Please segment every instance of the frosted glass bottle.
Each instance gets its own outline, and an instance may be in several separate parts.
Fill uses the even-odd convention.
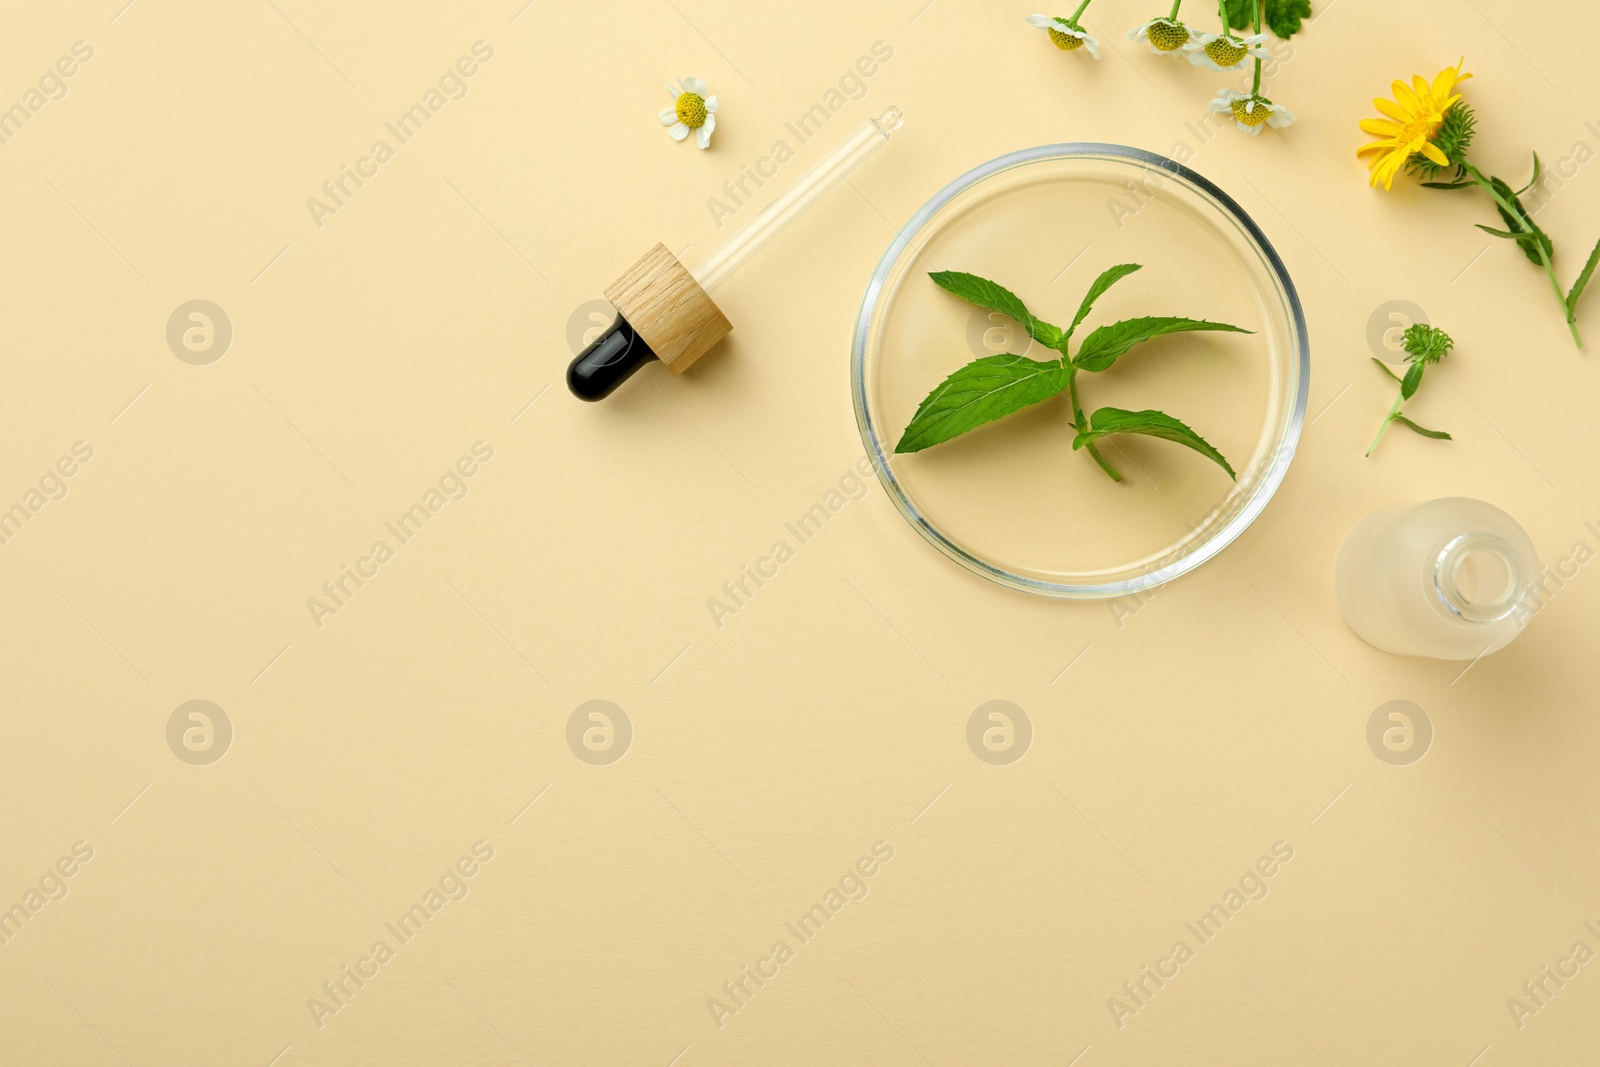
[[[1364,518],[1347,534],[1334,567],[1339,606],[1350,626],[1366,641],[1390,653],[1469,661],[1502,648],[1520,633],[1531,614],[1533,586],[1540,572],[1535,549],[1522,527],[1501,509],[1475,499],[1458,497],[1383,509]]]

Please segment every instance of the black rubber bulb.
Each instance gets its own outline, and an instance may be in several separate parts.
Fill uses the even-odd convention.
[[[568,367],[566,379],[570,391],[580,399],[592,402],[602,400],[647,362],[658,357],[622,316],[618,315],[611,327],[580,353]]]

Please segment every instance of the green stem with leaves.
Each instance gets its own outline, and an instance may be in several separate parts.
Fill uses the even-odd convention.
[[[1509,202],[1494,187],[1490,179],[1486,177],[1474,166],[1463,159],[1460,165],[1472,181],[1489,194],[1495,202],[1508,217],[1514,219],[1529,233],[1537,233],[1531,221],[1514,198]],[[1550,256],[1543,243],[1535,236],[1531,244],[1538,254],[1540,262],[1553,288],[1576,346],[1581,350],[1583,343],[1576,324],[1575,308],[1569,307],[1567,296],[1556,276]]]
[[[1088,431],[1089,425],[1078,396],[1076,377],[1078,369],[1062,352],[1062,364],[1067,373],[1068,383],[1067,390],[1071,407],[1074,426],[1079,433]],[[1086,445],[1085,449],[1099,466],[1116,482],[1124,481],[1123,476],[1107,462],[1099,452],[1095,444],[1091,442]]]
[[[1377,433],[1365,454],[1368,458],[1373,453],[1389,427],[1399,413],[1404,396],[1398,394],[1390,411],[1383,421]]]

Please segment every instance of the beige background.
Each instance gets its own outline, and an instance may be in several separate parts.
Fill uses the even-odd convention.
[[[0,104],[20,99],[79,40],[94,54],[0,151],[6,351],[0,382],[0,499],[17,503],[77,440],[94,455],[0,552],[5,707],[0,905],[17,903],[81,840],[94,854],[0,951],[0,1058],[8,1064],[1020,1063],[1573,1064],[1600,1060],[1600,965],[1587,965],[1519,1029],[1505,1002],[1600,926],[1594,636],[1600,577],[1582,568],[1517,644],[1471,668],[1377,654],[1343,627],[1331,595],[1331,557],[1348,526],[1380,505],[1460,492],[1507,507],[1554,562],[1600,520],[1592,432],[1599,356],[1574,352],[1537,270],[1469,225],[1492,217],[1477,195],[1368,191],[1355,123],[1390,78],[1468,58],[1485,166],[1517,178],[1532,146],[1550,163],[1600,149],[1595,15],[1587,5],[1336,0],[1300,38],[1269,89],[1301,122],[1252,140],[1228,131],[1197,150],[1192,165],[1233,193],[1275,241],[1303,295],[1314,341],[1310,423],[1285,486],[1256,525],[1216,560],[1140,605],[1056,603],[1009,592],[958,569],[921,542],[873,484],[719,630],[705,602],[847,472],[861,452],[847,390],[848,338],[862,287],[893,230],[950,177],[1005,150],[1066,139],[1119,141],[1170,154],[1223,78],[1142,53],[1120,36],[1155,4],[1095,0],[1103,63],[1058,53],[1021,20],[1034,6],[957,0],[828,0],[778,7],[725,0],[331,5],[295,0],[11,4],[0,37]],[[785,181],[891,102],[909,115],[896,141],[721,294],[737,333],[683,380],[649,368],[604,406],[581,406],[562,387],[569,318],[655,239],[695,260],[720,239],[705,203],[880,40],[894,55],[788,168]],[[1460,343],[1413,413],[1458,435],[1444,446],[1396,431],[1373,461],[1361,454],[1393,391],[1368,361],[1367,322],[1390,299],[1416,301]],[[321,229],[305,204],[480,39],[494,58]],[[479,440],[494,458],[320,630],[305,606]],[[1295,857],[1121,1029],[1107,1005],[1280,840]],[[1541,216],[1568,282],[1600,229],[1596,169],[1573,160]],[[670,142],[655,121],[669,77],[703,76],[724,102],[712,152]],[[197,297],[224,307],[236,336],[219,362],[189,366],[167,348],[167,317]],[[621,762],[591,767],[567,747],[568,716],[597,697],[625,708],[635,737]],[[1436,737],[1420,763],[1388,766],[1365,741],[1373,709],[1400,698],[1425,708]],[[991,767],[967,748],[967,718],[993,698],[1023,707],[1035,734],[1020,762]],[[167,747],[168,717],[193,698],[219,704],[235,731],[225,759],[194,767]],[[894,855],[808,945],[784,930],[880,840]],[[385,930],[481,840],[494,854],[408,945]],[[706,1002],[783,938],[796,955],[719,1029]],[[382,938],[395,955],[319,1030],[306,1003]],[[1600,297],[1584,312],[1600,346]]]

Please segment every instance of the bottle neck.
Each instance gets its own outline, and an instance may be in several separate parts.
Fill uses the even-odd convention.
[[[1439,605],[1447,615],[1469,624],[1493,623],[1511,615],[1523,598],[1529,580],[1518,554],[1508,541],[1494,534],[1475,533],[1458,536],[1446,543],[1434,554],[1431,583]]]

